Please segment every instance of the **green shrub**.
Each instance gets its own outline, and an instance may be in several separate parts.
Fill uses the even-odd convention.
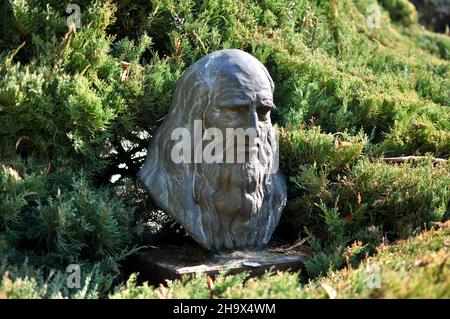
[[[419,234],[403,242],[379,248],[377,256],[370,257],[358,266],[350,267],[337,271],[332,271],[325,276],[302,284],[297,273],[282,272],[274,273],[268,272],[261,277],[246,279],[246,274],[228,275],[221,274],[213,280],[208,280],[206,274],[199,274],[193,279],[186,278],[169,283],[164,286],[157,288],[145,284],[140,286],[136,284],[136,276],[131,276],[126,285],[117,289],[109,298],[196,298],[200,297],[209,298],[449,298],[450,282],[446,243],[449,239],[450,234],[448,224],[441,229],[434,229]],[[355,244],[347,255],[356,254],[362,248]]]
[[[367,8],[372,0],[352,1],[281,0],[249,1],[112,1],[78,1],[81,8],[81,29],[67,29],[65,1],[2,1],[0,7],[0,247],[7,264],[2,271],[14,275],[11,269],[28,257],[31,266],[44,265],[43,279],[52,268],[62,270],[70,261],[98,267],[99,278],[117,275],[118,261],[131,252],[131,246],[151,240],[167,241],[182,238],[179,225],[159,211],[135,176],[145,157],[149,140],[165,116],[177,81],[185,69],[207,53],[224,48],[239,48],[252,54],[266,65],[276,84],[273,120],[282,130],[280,143],[281,166],[289,183],[289,199],[277,236],[284,240],[296,240],[298,236],[310,236],[309,244],[315,253],[308,268],[312,276],[346,263],[355,263],[387,234],[393,238],[400,237],[425,223],[441,218],[448,196],[446,169],[407,165],[392,168],[376,163],[367,163],[362,159],[370,156],[425,155],[450,157],[449,77],[449,39],[423,30],[415,23],[415,11],[407,1],[384,1],[381,28],[372,30],[367,25]],[[23,280],[23,291],[39,290],[41,280]],[[36,296],[47,296],[53,293],[39,291]],[[430,175],[437,182],[428,188]]]
[[[117,254],[130,242],[131,236],[130,230],[133,211],[126,208],[120,200],[114,198],[108,191],[98,189],[93,191],[83,175],[74,177],[65,175],[38,173],[21,175],[11,167],[2,166],[0,174],[0,227],[6,239],[14,246],[29,246],[44,252],[53,252],[69,260],[73,258],[98,258]],[[65,181],[71,188],[62,188]]]
[[[46,173],[45,170],[32,172],[16,163],[17,171],[10,166],[1,165],[0,174],[0,254],[2,261],[7,263],[0,270],[11,272],[11,268],[28,260],[31,267],[42,269],[42,275],[57,271],[64,271],[69,264],[79,264],[87,272],[95,270],[95,277],[105,278],[97,294],[110,288],[115,278],[120,274],[119,263],[134,251],[132,240],[135,230],[133,208],[127,207],[107,189],[93,189],[83,174],[75,176],[65,173]],[[66,276],[54,277],[57,282],[54,287],[61,287],[61,282]],[[23,284],[27,287],[36,284],[26,280]],[[61,292],[65,297],[71,292]]]
[[[204,274],[199,274],[193,279],[185,278],[181,280],[171,281],[165,285],[156,288],[145,283],[141,285],[136,284],[136,274],[132,275],[125,284],[114,289],[107,297],[115,299],[172,298],[182,297],[187,298],[203,297],[208,298],[404,298],[449,298],[448,250],[446,244],[450,237],[449,227],[444,224],[441,229],[434,229],[419,234],[403,242],[379,248],[377,256],[370,257],[358,266],[330,272],[327,276],[313,280],[303,284],[297,274],[282,272],[275,273],[269,272],[258,278],[247,278],[247,273],[232,275],[221,274],[211,280]],[[38,271],[24,265],[21,270],[14,268],[13,273],[5,273],[0,281],[0,298],[63,298],[69,296],[73,298],[94,298],[99,295],[93,283],[100,279],[92,276],[90,282],[83,281],[83,288],[70,295],[63,294],[59,291],[68,292],[64,282],[66,277],[56,273],[47,279]]]
[[[417,22],[417,13],[415,9],[414,5],[407,0],[381,0],[381,3],[385,9],[389,12],[390,18],[394,21],[398,21],[405,25],[409,25]]]
[[[48,270],[42,269],[46,267],[35,267],[30,265],[27,260],[19,265],[11,265],[6,258],[0,265],[0,271],[2,274],[0,281],[0,297],[14,299],[29,299],[54,298],[59,299],[63,298],[80,299],[90,299],[102,297],[106,297],[109,290],[110,292],[114,278],[114,274],[105,274],[105,269],[99,264],[80,264],[80,287],[68,287],[68,282],[70,273],[63,270],[52,269]]]
[[[362,153],[366,142],[364,135],[360,134],[356,136],[352,136],[347,133],[327,134],[321,132],[319,127],[314,127],[310,129],[301,128],[297,129],[289,128],[285,130],[280,130],[280,162],[282,166],[282,170],[289,176],[296,177],[299,172],[302,172],[305,165],[315,165],[320,168],[325,168],[336,173],[355,162]],[[304,180],[300,178],[299,181]]]
[[[372,163],[366,160],[360,160],[357,164],[333,181],[321,170],[315,166],[307,168],[297,179],[305,181],[307,187],[302,187],[306,194],[288,202],[285,219],[278,230],[283,233],[287,228],[291,234],[308,237],[314,255],[306,264],[309,276],[315,277],[329,270],[328,268],[337,269],[348,263],[344,257],[351,258],[356,262],[367,253],[371,253],[384,237],[390,240],[404,239],[434,222],[438,222],[449,218],[450,200],[448,185],[450,184],[449,164],[433,166],[429,160],[414,164],[405,164],[394,166],[380,162]],[[365,247],[353,257],[355,251],[348,255],[348,247],[358,242]]]

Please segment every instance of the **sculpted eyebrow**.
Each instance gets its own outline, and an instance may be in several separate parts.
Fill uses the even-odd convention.
[[[231,98],[223,100],[218,103],[219,106],[222,107],[227,108],[225,107],[243,106],[251,104],[251,100],[249,99],[245,99],[234,97],[235,98]]]

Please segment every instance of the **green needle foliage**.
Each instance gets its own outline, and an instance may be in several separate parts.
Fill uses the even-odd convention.
[[[407,0],[379,1],[381,12],[380,28],[368,28],[368,8],[376,0],[338,0],[190,1],[154,0],[77,1],[81,10],[81,29],[67,28],[66,1],[0,1],[0,251],[4,286],[15,287],[11,278],[34,277],[34,282],[27,280],[17,295],[52,296],[102,297],[121,279],[119,263],[139,245],[150,241],[185,240],[179,226],[159,211],[135,176],[146,155],[149,140],[165,116],[178,79],[186,68],[206,54],[224,48],[239,48],[252,54],[266,65],[276,84],[273,120],[280,129],[281,167],[288,181],[288,204],[274,238],[285,242],[307,237],[312,255],[306,266],[308,276],[315,277],[332,269],[357,265],[366,255],[374,253],[381,242],[406,238],[431,223],[449,219],[450,169],[448,164],[433,164],[430,157],[450,158],[450,39],[424,30],[417,23],[415,8]],[[83,264],[83,290],[62,289],[65,267],[71,263]],[[370,158],[423,154],[429,158],[419,162],[393,166]],[[54,278],[47,291],[37,291],[45,282],[44,278]]]

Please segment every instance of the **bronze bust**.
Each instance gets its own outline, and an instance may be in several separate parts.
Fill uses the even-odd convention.
[[[286,203],[287,192],[285,179],[278,169],[276,132],[271,122],[270,112],[275,106],[273,100],[274,84],[266,68],[252,55],[237,49],[226,49],[209,54],[198,61],[185,71],[177,86],[167,116],[152,138],[145,163],[138,174],[158,205],[173,216],[199,244],[210,250],[262,250],[270,239]],[[239,138],[239,134],[231,135],[230,130],[248,133],[247,140]]]

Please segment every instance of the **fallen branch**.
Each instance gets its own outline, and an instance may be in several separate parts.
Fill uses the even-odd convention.
[[[309,247],[308,247],[304,245],[308,238],[299,239],[301,238],[299,238],[294,244],[289,246],[289,245],[281,247],[268,248],[268,251],[276,253],[278,253],[286,255],[294,255],[307,256],[310,254]]]
[[[370,158],[370,161],[374,162],[375,161],[379,160],[383,161],[387,163],[403,163],[409,161],[414,161],[426,159],[429,158],[426,156],[405,156],[401,157],[395,157],[375,158]],[[448,160],[440,158],[433,158],[435,157],[431,158],[433,164],[440,163],[446,163],[449,161]]]

